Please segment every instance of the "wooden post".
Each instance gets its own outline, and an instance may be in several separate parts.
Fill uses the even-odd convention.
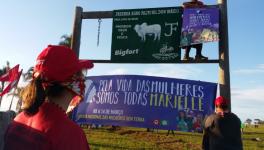
[[[9,110],[11,110],[13,102],[14,96],[14,92],[10,103],[8,111]],[[17,88],[14,90],[15,91]]]
[[[1,109],[2,97],[2,96],[0,96],[0,107]]]
[[[78,7],[78,5],[75,10],[75,16],[74,20],[73,29],[72,36],[71,47],[75,52],[77,56],[78,57],[79,57],[80,45],[81,35],[82,19],[82,14],[83,10],[82,7]]]
[[[230,79],[229,60],[229,53],[228,34],[228,28],[227,9],[227,0],[218,0],[218,2],[220,10],[220,29],[219,52],[219,79],[220,91],[220,95],[230,100],[230,108],[229,108],[231,111],[231,98]]]
[[[2,81],[1,82],[1,87],[0,92],[3,92],[4,87],[4,83],[6,82]],[[2,100],[2,96],[0,96],[0,108],[1,106]]]

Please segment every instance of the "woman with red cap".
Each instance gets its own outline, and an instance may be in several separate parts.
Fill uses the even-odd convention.
[[[84,76],[81,71],[84,69],[89,69],[93,67],[93,63],[88,60],[79,60],[72,49],[62,46],[54,46],[50,45],[42,51],[37,58],[37,62],[34,68],[33,78],[29,84],[24,89],[21,93],[22,101],[22,112],[15,117],[14,121],[9,126],[5,134],[4,149],[7,150],[65,150],[88,150],[89,146],[85,134],[81,128],[67,117],[66,111],[70,103],[73,103],[72,100],[80,100],[83,96],[85,87],[84,82]]]
[[[228,110],[229,102],[226,98],[220,96],[216,98],[215,103],[215,113],[207,117],[205,121],[204,130],[203,141],[202,146],[204,150],[242,150],[243,148],[240,128],[241,122],[239,118],[233,113]]]

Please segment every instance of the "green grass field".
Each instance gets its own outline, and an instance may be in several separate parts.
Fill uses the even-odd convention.
[[[202,134],[198,133],[175,132],[175,136],[171,134],[167,136],[167,130],[161,130],[152,132],[148,132],[143,128],[122,127],[119,129],[113,130],[109,127],[105,127],[97,129],[91,129],[83,127],[84,130],[87,136],[88,141],[92,150],[145,150],[143,149],[150,150],[201,150]],[[257,128],[252,127],[245,127],[243,135],[243,142],[244,150],[264,150],[264,125]],[[259,142],[256,138],[260,138]]]

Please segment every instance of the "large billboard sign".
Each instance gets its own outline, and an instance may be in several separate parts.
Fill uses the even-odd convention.
[[[86,79],[86,92],[84,100],[77,108],[74,113],[74,120],[80,124],[100,124],[107,125],[128,126],[148,128],[167,129],[171,129],[183,131],[197,131],[202,129],[202,122],[204,117],[212,113],[214,109],[213,104],[216,94],[217,84],[213,83],[197,81],[159,77],[132,75],[114,75],[112,76],[91,76]]]
[[[113,26],[111,56],[111,62],[135,63],[176,62],[180,60],[180,52],[181,52],[179,47],[180,43],[181,28],[182,22],[182,7],[169,7],[165,8],[156,8],[140,9],[118,10],[113,11]]]

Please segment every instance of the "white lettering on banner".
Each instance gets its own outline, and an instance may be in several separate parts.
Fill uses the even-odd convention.
[[[165,27],[169,26],[170,27],[170,31],[167,35],[167,33],[163,34],[166,36],[172,36],[173,31],[177,31],[178,22],[176,23],[166,23],[165,21]]]
[[[116,11],[115,16],[130,16],[130,12],[117,12]]]
[[[131,28],[133,26],[131,25],[126,25],[122,24],[124,25],[117,25],[114,27],[119,28]]]
[[[104,103],[113,104],[117,104],[118,102],[119,97],[118,99],[119,93],[117,92],[97,92],[95,96],[92,99],[92,101],[96,103],[97,104],[106,104]]]
[[[137,80],[136,92],[149,92],[150,90],[150,81],[148,80]]]
[[[112,89],[112,80],[100,80],[99,89],[99,91],[111,91]]]
[[[190,14],[189,21],[190,19],[189,28],[191,27],[207,25],[211,25],[211,20],[210,16],[211,18],[210,14],[197,14],[199,15],[195,14]]]
[[[123,115],[123,110],[112,110],[111,108],[110,114],[119,115]]]
[[[132,91],[132,80],[120,79],[121,80],[117,79],[117,90],[120,91]]]
[[[179,9],[175,8],[169,8],[167,9],[157,9],[141,10],[125,11],[122,12],[122,11],[115,12],[115,17],[133,16],[138,16],[142,15],[141,16],[153,15],[157,15],[161,14],[159,15],[168,14],[174,14],[179,13]]]
[[[203,99],[205,95],[203,86],[195,84],[164,81],[141,79],[135,79],[137,80],[129,79],[120,79],[110,79],[100,80],[98,90],[92,99],[92,103],[93,102],[97,104],[108,104],[115,105],[121,103],[132,106],[134,105],[162,107],[175,108],[180,109],[184,109],[190,106],[192,110],[203,110]],[[98,110],[93,110],[94,113],[102,114],[114,113],[115,111],[111,112],[107,112]]]
[[[128,49],[124,50],[122,49],[118,49],[120,50],[115,50],[115,55],[125,56],[126,55],[132,55],[139,54],[139,49],[134,49],[132,50]]]
[[[129,105],[139,105],[146,106],[147,104],[147,95],[149,94],[145,93],[129,92],[124,92],[125,94],[124,100],[124,104]]]

